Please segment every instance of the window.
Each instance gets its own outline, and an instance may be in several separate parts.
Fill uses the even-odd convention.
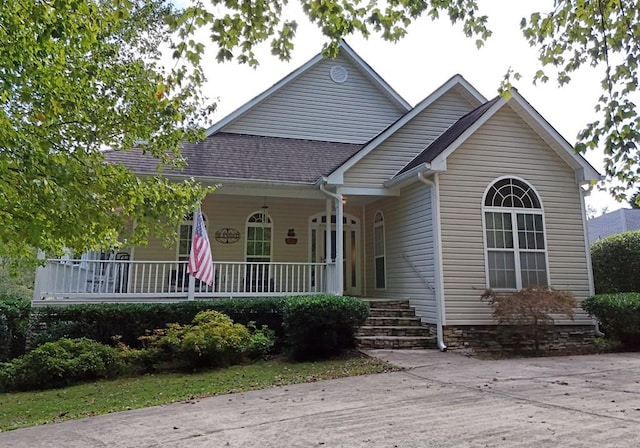
[[[251,262],[269,262],[271,258],[272,232],[272,222],[270,217],[266,211],[260,211],[252,214],[247,220],[246,239],[246,261]]]
[[[502,178],[495,182],[487,191],[484,202],[484,218],[488,282],[489,288],[500,289],[520,289],[525,287],[548,286],[548,278],[544,229],[544,215],[539,198],[531,186],[521,180],[513,178]]]
[[[178,246],[178,250],[177,257],[178,261],[188,261],[190,253],[191,247],[192,234],[193,224],[193,214],[189,214],[191,215],[186,216],[183,222],[179,225]],[[206,227],[207,223],[207,219],[203,214],[203,219]]]
[[[385,243],[384,220],[382,212],[378,211],[375,216],[374,221],[374,247],[375,269],[375,285],[376,289],[385,289],[386,285],[385,252]]]

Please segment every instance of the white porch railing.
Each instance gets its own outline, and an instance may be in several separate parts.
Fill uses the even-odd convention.
[[[70,260],[48,259],[43,267],[38,268],[34,298],[35,303],[58,299],[83,302],[98,299],[102,301],[127,301],[172,299],[177,300],[187,299],[188,294],[189,278],[186,261],[88,260]],[[250,262],[216,262],[214,264],[215,271],[214,284],[210,286],[196,280],[195,297],[200,298],[225,297],[297,295],[335,292],[333,266],[322,263]]]

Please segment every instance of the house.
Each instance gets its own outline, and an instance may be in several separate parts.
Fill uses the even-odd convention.
[[[183,171],[164,171],[177,179],[192,177],[205,184],[220,184],[220,188],[201,203],[214,255],[216,278],[213,286],[195,284],[194,298],[303,294],[320,292],[378,298],[408,298],[418,318],[448,343],[461,345],[478,338],[493,338],[491,308],[479,298],[485,288],[513,291],[526,286],[543,285],[572,290],[579,299],[593,294],[582,185],[601,177],[515,89],[511,98],[486,99],[460,75],[455,75],[413,108],[344,42],[336,59],[323,59],[320,54],[208,129],[205,141],[184,146],[183,152],[190,165]],[[186,300],[189,282],[184,269],[190,246],[191,220],[180,226],[177,246],[167,248],[157,240],[114,256],[95,257],[90,260],[49,260],[38,274],[34,303],[89,301]],[[156,174],[156,161],[135,151],[108,153],[109,162],[124,164],[141,175]],[[594,336],[594,323],[580,310],[574,321],[563,322],[563,331],[578,340]]]
[[[640,209],[631,209],[621,208],[621,209],[611,212],[602,215],[588,220],[588,233],[590,245],[603,238],[620,233],[636,230],[640,230]]]

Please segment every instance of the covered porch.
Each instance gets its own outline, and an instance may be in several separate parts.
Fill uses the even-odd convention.
[[[159,239],[151,239],[146,246],[123,248],[116,252],[95,252],[65,259],[49,258],[37,270],[33,301],[37,305],[64,303],[175,301],[220,298],[327,294],[363,296],[366,292],[365,232],[361,225],[365,210],[363,198],[345,199],[342,195],[325,191],[317,186],[272,186],[268,188],[248,188],[245,181],[242,186],[226,184],[203,201],[202,209],[212,249],[215,277],[212,286],[191,279],[186,270],[191,243],[192,222],[187,218],[177,230],[178,236],[174,243],[167,244]]]

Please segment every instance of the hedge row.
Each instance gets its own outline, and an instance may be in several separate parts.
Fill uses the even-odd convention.
[[[632,231],[611,236],[598,241],[591,246],[591,252],[595,289],[597,294],[632,292],[640,292],[640,231]]]
[[[601,329],[608,338],[612,338],[619,341],[626,349],[636,350],[640,349],[640,292],[633,293],[603,294],[593,296],[584,301],[582,306],[591,316],[596,318],[601,323]]]
[[[141,347],[140,337],[146,335],[154,329],[163,328],[167,323],[189,324],[200,311],[213,310],[226,314],[236,322],[245,325],[252,321],[259,327],[266,325],[276,331],[278,337],[282,338],[282,298],[244,298],[203,301],[196,301],[172,303],[119,303],[37,307],[32,312],[32,333],[31,344],[35,346],[62,338],[76,338],[85,337],[106,344],[113,344],[113,338],[118,336],[123,343],[134,348]]]
[[[10,319],[12,328],[19,324],[21,340],[14,345],[22,350],[14,350],[0,361],[10,359],[24,352],[24,338],[27,326],[30,325],[29,345],[33,348],[45,343],[66,338],[88,338],[107,345],[114,345],[116,340],[134,348],[141,348],[143,344],[139,337],[148,335],[155,329],[164,328],[168,323],[189,324],[200,311],[215,310],[227,315],[235,322],[245,325],[252,323],[258,328],[265,326],[274,331],[277,343],[276,349],[286,349],[295,359],[305,359],[326,357],[354,345],[354,327],[362,324],[367,317],[368,305],[356,298],[327,295],[274,298],[247,298],[171,303],[133,304],[94,304],[39,307],[31,309],[30,324],[28,303],[22,308],[11,309],[12,316],[23,316],[19,319]],[[16,334],[16,331],[3,331],[0,327],[0,338]]]
[[[29,326],[30,305],[30,301],[26,300],[1,299],[0,302],[0,363],[21,355],[25,352],[26,339]]]

